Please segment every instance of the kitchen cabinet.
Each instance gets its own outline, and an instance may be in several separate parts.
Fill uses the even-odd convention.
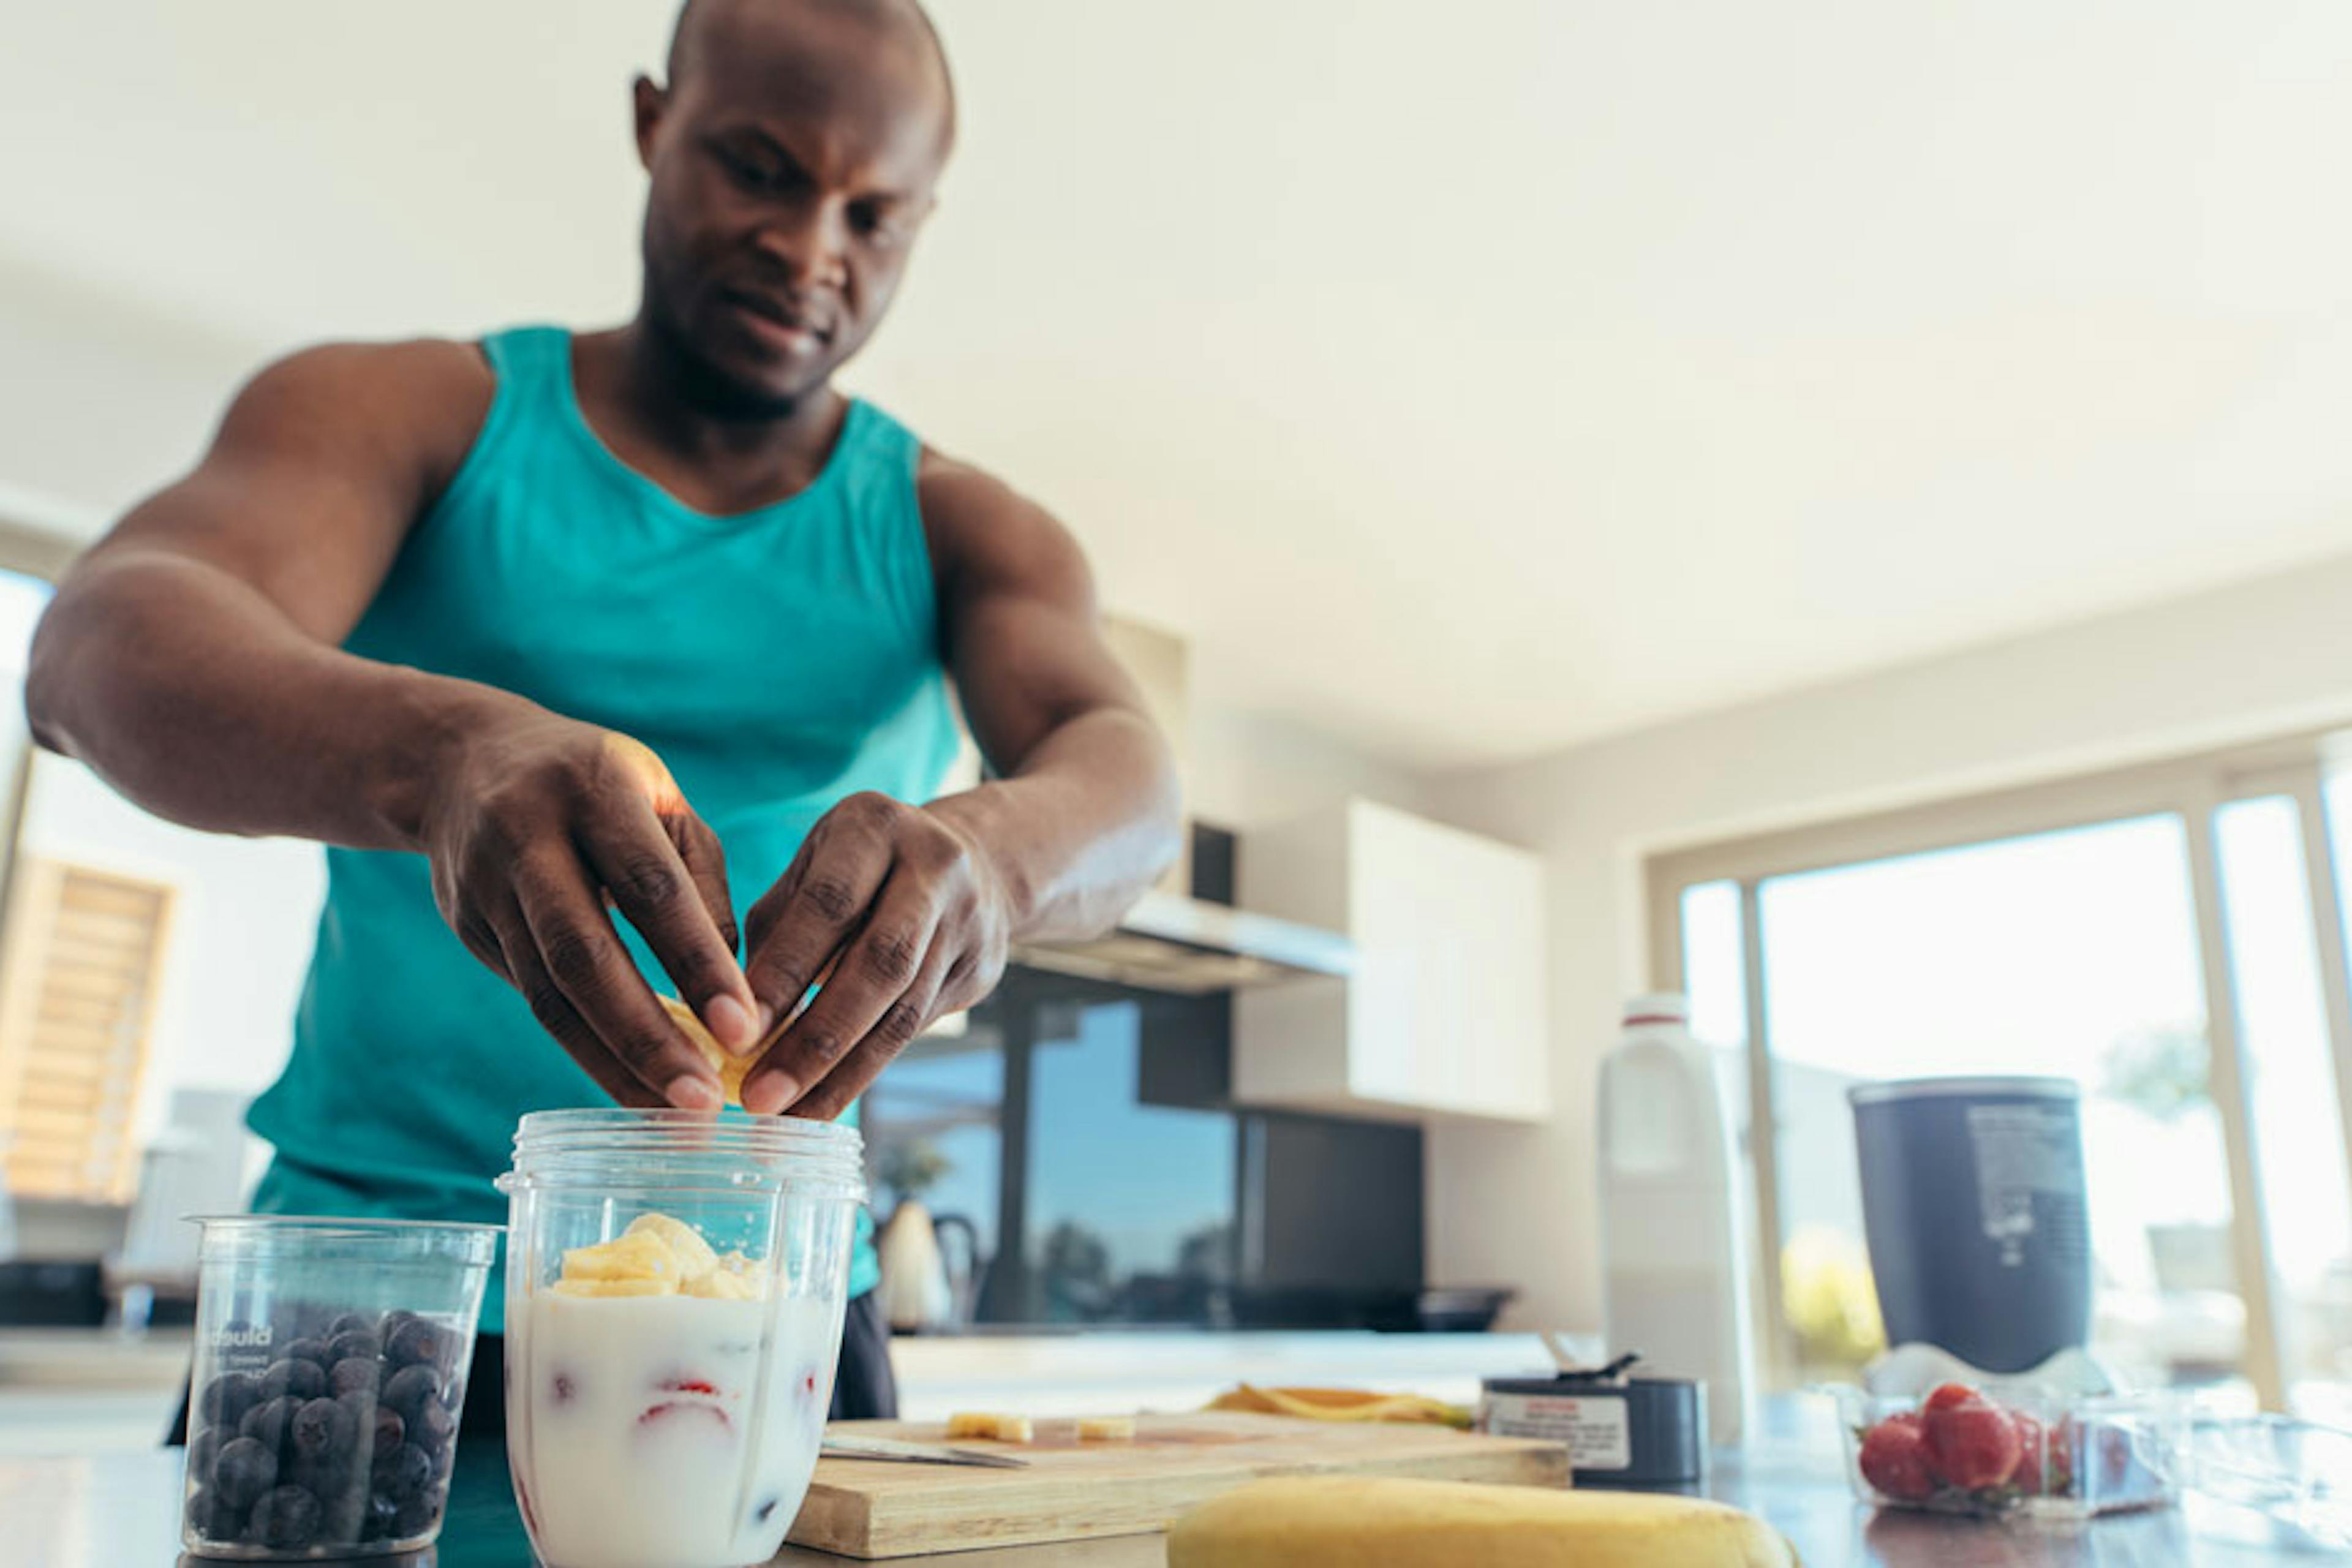
[[[1550,1113],[1542,863],[1529,852],[1368,801],[1351,799],[1300,822],[1244,834],[1237,852],[1237,901],[1243,908],[1344,932],[1356,945],[1355,971],[1346,979],[1308,979],[1238,994],[1234,1001],[1234,1091],[1237,1104],[1413,1120],[1433,1113],[1532,1122]]]

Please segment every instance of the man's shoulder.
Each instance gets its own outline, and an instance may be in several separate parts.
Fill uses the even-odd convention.
[[[922,448],[917,479],[919,502],[934,558],[943,578],[959,577],[980,582],[1044,578],[1082,580],[1087,575],[1083,552],[1070,531],[1043,506],[986,469],[926,445]]]
[[[343,450],[362,448],[416,460],[445,477],[468,448],[486,418],[496,391],[496,378],[479,344],[449,339],[418,338],[386,342],[334,341],[298,349],[267,364],[240,389],[231,411],[227,433],[246,432],[267,441]]]

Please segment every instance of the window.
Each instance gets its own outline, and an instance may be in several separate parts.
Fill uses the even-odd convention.
[[[1754,1172],[1766,1360],[1782,1384],[1850,1373],[1881,1347],[1861,1213],[1848,1088],[1863,1080],[1979,1073],[2068,1076],[2081,1085],[2095,1274],[2094,1349],[2142,1378],[2234,1390],[2237,1397],[2341,1418],[2352,1406],[2352,1110],[2338,1066],[2352,1061],[2352,1011],[2343,925],[2352,780],[2329,777],[2319,736],[1660,857],[1650,863],[1650,893],[1662,911],[1654,980],[1690,993],[1695,1034],[1741,1059],[1731,1114],[1745,1133],[1748,1075],[1765,1070],[1772,1136],[1746,1142]]]

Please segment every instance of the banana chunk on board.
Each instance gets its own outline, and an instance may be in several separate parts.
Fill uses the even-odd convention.
[[[1034,1440],[1034,1423],[1029,1416],[1003,1413],[956,1413],[949,1417],[947,1436],[950,1439],[980,1438],[1015,1443],[1029,1443]]]

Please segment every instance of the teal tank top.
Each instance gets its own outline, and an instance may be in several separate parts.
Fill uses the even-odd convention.
[[[483,428],[444,496],[414,530],[345,648],[370,658],[480,681],[649,744],[723,845],[739,921],[785,869],[814,820],[849,793],[872,790],[917,804],[932,797],[956,752],[957,734],[937,643],[934,585],[917,500],[918,440],[882,411],[855,401],[830,459],[809,489],[772,507],[722,519],[693,510],[615,457],[588,426],[574,395],[569,332],[547,327],[513,330],[484,340],[498,387]],[[250,1109],[249,1126],[277,1152],[254,1199],[257,1211],[503,1222],[506,1204],[491,1183],[508,1165],[516,1119],[531,1110],[609,1103],[600,1088],[540,1028],[519,994],[474,959],[439,917],[421,855],[329,848],[327,893],[286,1070]],[[851,1291],[877,1283],[870,1217],[860,1215]],[[672,989],[639,939],[624,926],[633,954],[659,990]],[[484,1329],[501,1327],[502,1293],[492,1279]]]

